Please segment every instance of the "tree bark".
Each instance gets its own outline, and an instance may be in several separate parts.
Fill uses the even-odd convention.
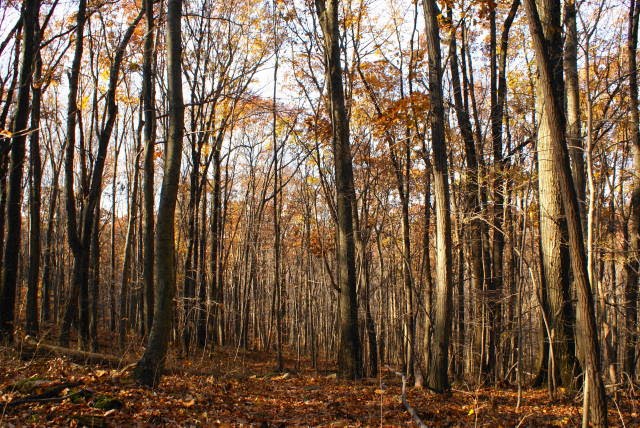
[[[628,225],[629,251],[625,265],[626,280],[625,285],[625,324],[627,333],[624,348],[624,371],[629,375],[631,379],[635,379],[637,363],[638,330],[638,281],[640,265],[640,178],[637,174],[640,170],[640,117],[638,97],[638,86],[637,55],[638,25],[640,13],[640,4],[635,0],[630,0],[627,47],[629,84],[630,121],[631,133],[631,148],[633,159],[634,178],[632,184],[632,190]]]
[[[143,385],[155,386],[159,384],[164,366],[173,316],[173,300],[176,286],[174,218],[178,189],[184,131],[184,106],[182,90],[182,80],[181,61],[182,53],[181,28],[182,0],[169,0],[167,5],[166,36],[167,74],[168,78],[169,128],[165,157],[165,167],[156,226],[155,271],[155,299],[154,320],[145,352],[135,369],[134,375],[137,382]]]
[[[17,100],[15,114],[11,132],[12,132],[7,203],[6,235],[5,248],[3,254],[2,281],[0,285],[0,340],[13,341],[15,315],[15,306],[21,237],[22,219],[21,209],[22,197],[22,183],[29,112],[29,97],[31,88],[33,65],[37,50],[36,41],[37,24],[39,17],[40,2],[36,0],[25,0],[22,12],[22,28],[21,62],[19,71]]]
[[[452,267],[452,250],[449,184],[445,131],[444,103],[443,96],[440,39],[438,19],[439,12],[435,0],[425,0],[423,4],[425,19],[425,29],[429,68],[429,90],[431,105],[430,126],[434,158],[433,169],[436,210],[436,282],[433,333],[429,360],[427,364],[426,384],[429,389],[440,393],[449,389],[448,369],[448,351],[451,332]]]
[[[548,374],[556,381],[552,388],[558,386],[571,387],[576,369],[574,335],[573,328],[575,317],[571,302],[571,274],[569,252],[567,245],[567,222],[563,208],[560,177],[555,164],[561,154],[559,146],[552,139],[551,122],[556,119],[550,117],[549,99],[545,98],[543,84],[540,78],[538,82],[536,100],[539,117],[539,125],[537,141],[538,173],[540,209],[540,230],[542,250],[542,285],[546,298],[541,301],[549,306],[543,308],[552,338],[547,336],[552,350],[553,360],[549,368],[555,371]],[[560,2],[556,0],[537,0],[537,4],[550,63],[554,96],[558,99],[564,99],[564,87],[562,73],[562,48],[560,14]]]
[[[26,333],[33,336],[37,336],[39,327],[38,322],[39,315],[38,310],[38,293],[41,251],[41,196],[42,164],[40,152],[40,134],[39,125],[41,113],[42,85],[41,79],[42,75],[42,60],[38,49],[35,55],[35,59],[32,90],[31,133],[29,137],[30,150],[29,177],[29,264],[26,302],[27,308]],[[40,28],[36,19],[36,35],[34,43],[40,45]]]
[[[154,0],[144,0],[146,27],[143,56],[143,92],[144,126],[143,132],[144,144],[144,167],[143,184],[144,206],[143,215],[144,219],[143,242],[144,253],[143,268],[143,276],[145,303],[145,330],[149,332],[153,323],[154,301],[154,271],[153,267],[154,259],[154,173],[156,126],[155,97],[155,72],[154,68],[155,52],[154,34],[155,28],[153,9]]]
[[[341,66],[338,13],[339,0],[316,0],[315,4],[324,37],[324,47],[326,74],[328,79],[334,155],[335,179],[337,191],[338,263],[340,342],[338,352],[338,370],[341,378],[356,379],[362,377],[361,354],[361,346],[358,331],[358,314],[356,289],[355,250],[352,210],[355,199],[355,195],[349,134],[349,122],[346,110]]]
[[[600,371],[600,356],[594,309],[594,302],[588,276],[585,251],[579,214],[578,200],[572,176],[565,132],[565,123],[563,107],[563,93],[558,94],[554,85],[553,61],[549,51],[549,44],[544,35],[542,23],[534,0],[525,0],[530,29],[538,68],[541,90],[548,111],[547,118],[554,157],[555,170],[560,179],[560,189],[562,196],[562,203],[567,220],[570,254],[577,294],[579,315],[578,336],[581,340],[582,362],[585,372],[585,390],[590,391],[585,404],[588,408],[589,419],[594,426],[607,427],[607,414],[606,397]]]

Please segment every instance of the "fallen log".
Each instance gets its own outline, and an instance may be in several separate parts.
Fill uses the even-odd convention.
[[[105,366],[120,370],[120,375],[135,366],[137,362],[123,357],[107,354],[102,354],[84,351],[47,344],[42,342],[38,342],[29,338],[25,338],[18,347],[21,359],[30,359],[39,356],[63,356],[74,362],[81,364],[89,364]],[[165,367],[164,372],[167,375],[182,375],[211,376],[211,372],[188,368],[172,367]]]
[[[88,393],[80,391],[71,392],[65,395],[61,396],[57,396],[59,393],[72,386],[77,386],[81,383],[67,383],[69,384],[60,385],[65,387],[56,392],[58,394],[49,393],[26,397],[21,399],[18,399],[5,403],[5,407],[13,407],[29,403],[59,402],[69,398],[78,397]]]
[[[83,351],[37,342],[31,339],[25,339],[19,346],[20,357],[23,359],[29,359],[38,356],[64,356],[77,363],[86,364],[93,364],[107,366],[111,368],[120,368],[128,363],[123,358],[113,355],[95,353]]]

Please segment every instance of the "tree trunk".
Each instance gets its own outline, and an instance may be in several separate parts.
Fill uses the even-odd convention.
[[[436,211],[436,286],[433,331],[426,381],[427,387],[436,392],[443,392],[449,389],[448,370],[448,351],[451,332],[452,267],[452,251],[449,184],[445,131],[445,125],[442,78],[440,40],[438,18],[439,12],[435,0],[425,0],[423,4],[425,19],[425,28],[429,67],[429,90],[431,105],[430,125],[434,158],[433,170]]]
[[[29,263],[26,303],[27,307],[26,333],[36,337],[38,333],[38,292],[40,268],[41,246],[41,195],[42,165],[40,151],[40,134],[39,125],[41,113],[42,84],[41,80],[42,68],[42,60],[38,51],[35,59],[32,92],[31,133],[29,137],[30,149],[29,180]],[[36,35],[34,43],[40,44],[40,29],[36,19]]]
[[[77,264],[80,257],[81,250],[77,227],[77,215],[74,185],[74,163],[76,139],[76,126],[78,117],[80,113],[77,102],[77,96],[79,84],[80,70],[84,46],[84,30],[86,15],[86,0],[80,0],[76,17],[76,22],[74,55],[69,76],[69,81],[67,113],[65,151],[65,197],[67,220],[67,233],[69,244],[74,261],[74,279],[78,268]],[[68,347],[71,324],[76,316],[78,291],[75,280],[73,281],[68,298],[68,302],[60,332],[59,341],[61,346]]]
[[[640,117],[638,97],[637,47],[640,6],[636,0],[630,0],[627,47],[629,82],[630,121],[631,135],[631,147],[633,158],[634,179],[632,185],[632,190],[628,225],[629,251],[625,265],[626,278],[625,287],[625,321],[627,334],[624,349],[624,371],[628,373],[631,379],[635,379],[637,363],[638,327],[638,281],[640,265],[640,178],[637,173],[640,169]]]
[[[143,184],[144,206],[143,215],[144,219],[143,242],[144,253],[143,270],[145,321],[145,330],[149,332],[153,323],[154,301],[154,271],[153,267],[154,259],[154,171],[156,124],[155,101],[155,76],[154,63],[155,57],[154,36],[155,28],[153,10],[154,0],[144,0],[146,27],[143,56],[143,92],[144,126],[143,134],[144,142],[144,153]]]
[[[22,32],[21,61],[19,73],[19,84],[13,124],[11,129],[12,135],[9,171],[9,177],[6,214],[7,220],[6,247],[3,254],[2,279],[0,286],[0,340],[12,341],[13,337],[15,317],[15,305],[17,286],[22,220],[21,208],[22,200],[22,183],[29,110],[29,100],[32,78],[33,65],[37,50],[36,41],[37,24],[39,17],[40,0],[25,0],[22,12]]]
[[[548,373],[555,382],[552,387],[558,386],[571,387],[576,369],[573,325],[576,321],[571,302],[571,290],[569,250],[566,244],[567,240],[567,225],[560,192],[560,177],[556,169],[556,161],[560,155],[560,148],[552,139],[550,122],[554,120],[550,115],[549,101],[544,96],[543,83],[539,79],[536,99],[539,122],[537,145],[540,208],[540,230],[542,250],[542,285],[546,298],[541,301],[549,306],[543,308],[548,324],[548,333],[554,337],[548,337],[553,357],[549,369],[554,369],[553,373]],[[560,17],[560,4],[558,0],[538,0],[537,3],[549,56],[554,96],[559,99],[564,98],[564,87],[562,77],[562,47]]]
[[[169,129],[166,147],[164,176],[161,191],[156,230],[155,267],[155,301],[154,320],[145,352],[135,369],[135,379],[141,384],[149,386],[158,386],[162,374],[170,335],[173,316],[173,299],[176,287],[174,218],[178,189],[184,131],[184,107],[182,89],[181,58],[182,54],[181,31],[181,22],[182,0],[169,0],[167,6],[166,41],[169,117]]]
[[[339,0],[316,0],[316,8],[324,36],[325,64],[329,87],[331,122],[333,126],[333,139],[335,178],[337,192],[338,260],[340,343],[338,353],[338,370],[341,377],[355,380],[362,376],[361,357],[361,347],[358,331],[358,319],[355,265],[355,247],[353,229],[352,208],[355,201],[355,195],[349,134],[349,123],[345,105],[340,49],[338,13]]]
[[[585,402],[585,413],[594,426],[603,427],[607,425],[606,397],[600,371],[600,356],[592,291],[589,283],[578,201],[572,176],[565,132],[565,124],[563,108],[563,93],[557,91],[554,85],[555,79],[553,67],[554,62],[549,52],[549,43],[544,36],[542,24],[534,0],[525,0],[530,30],[537,62],[541,89],[546,108],[550,139],[553,148],[555,169],[556,173],[559,177],[563,208],[566,215],[568,230],[570,255],[577,294],[579,318],[578,333],[581,343],[582,362],[585,372],[585,391],[589,391],[588,398]]]
[[[567,121],[567,141],[571,158],[573,179],[575,184],[579,202],[582,225],[586,235],[586,195],[584,151],[581,133],[580,102],[580,93],[577,62],[578,37],[575,0],[565,0],[564,13],[565,34],[564,43],[564,66]]]

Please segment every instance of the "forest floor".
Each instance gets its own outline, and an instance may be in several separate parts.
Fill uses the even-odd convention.
[[[211,355],[184,360],[172,358],[170,365],[186,373],[164,376],[160,387],[154,390],[137,386],[130,379],[130,368],[116,369],[74,363],[63,357],[35,357],[24,360],[14,348],[0,348],[0,427],[31,426],[234,426],[242,425],[269,426],[411,426],[413,420],[400,401],[401,381],[391,370],[385,370],[379,378],[352,382],[339,380],[328,370],[319,372],[310,368],[308,361],[285,360],[288,371],[276,373],[273,355],[219,348]],[[551,400],[545,390],[524,389],[520,407],[516,410],[517,392],[513,389],[471,389],[457,384],[448,395],[436,395],[408,387],[407,398],[427,426],[440,427],[476,426],[503,427],[579,426],[581,422],[581,404],[575,395],[567,395]],[[615,401],[609,397],[609,421],[612,426],[640,427],[640,400],[629,391],[620,391]]]

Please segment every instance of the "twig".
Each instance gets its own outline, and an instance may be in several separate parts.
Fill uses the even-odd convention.
[[[626,428],[626,424],[625,424],[623,416],[617,403],[617,399],[616,401],[615,398],[611,401],[613,401],[615,405],[618,412],[618,414],[620,418],[622,425],[623,428]]]
[[[399,372],[394,371],[389,367],[389,369],[402,378],[402,389],[401,400],[403,405],[404,405],[408,412],[412,417],[414,421],[419,428],[427,428],[427,425],[423,423],[423,422],[415,410],[408,402],[406,396],[406,379],[405,375]]]
[[[527,418],[532,415],[534,414],[532,413],[530,413],[528,414],[523,417],[522,418],[518,424],[515,428],[519,428],[522,425],[526,418]]]

